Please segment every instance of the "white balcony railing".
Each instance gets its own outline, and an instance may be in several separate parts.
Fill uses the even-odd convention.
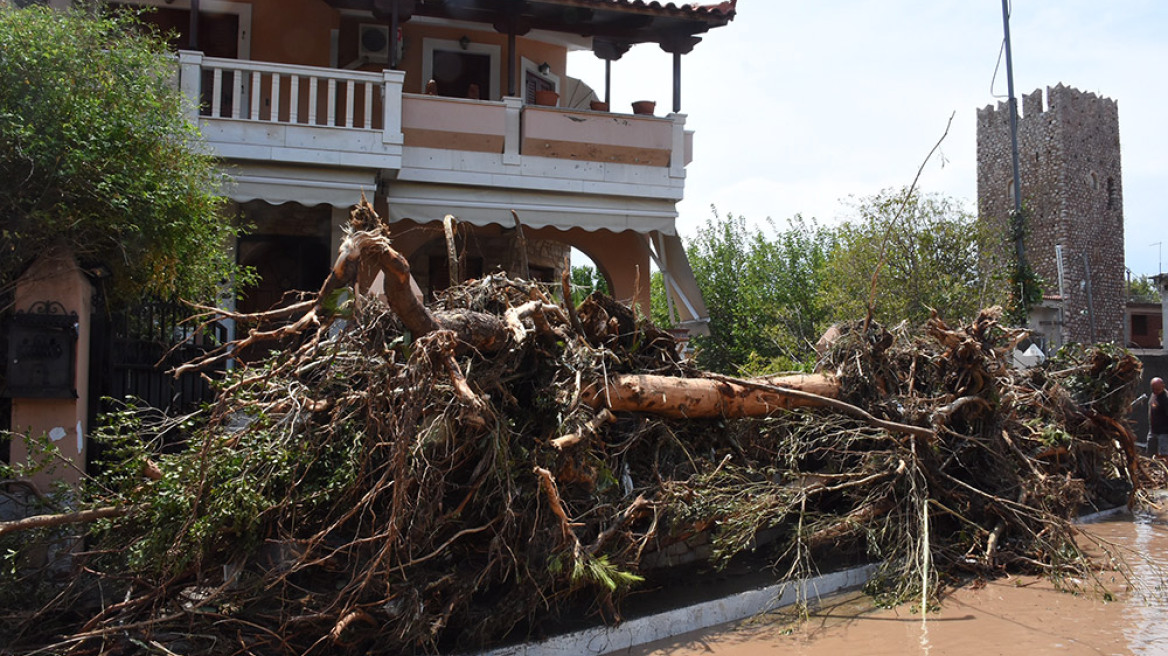
[[[182,51],[179,56],[181,85],[188,98],[199,100],[190,109],[191,119],[228,119],[279,125],[333,128],[382,132],[385,143],[401,144],[401,96],[404,74],[395,70],[375,73],[242,60],[206,57],[197,52]]]

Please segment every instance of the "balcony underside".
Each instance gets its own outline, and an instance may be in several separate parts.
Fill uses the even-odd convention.
[[[440,221],[449,213],[463,222],[481,226],[496,224],[509,227],[514,225],[513,210],[524,225],[535,228],[549,227],[564,230],[576,228],[588,231],[607,230],[617,232],[629,230],[644,234],[656,232],[671,235],[676,234],[675,222],[677,215],[674,203],[670,200],[649,198],[626,198],[596,195],[581,196],[549,191],[425,184],[391,181],[385,186],[390,220],[408,219],[421,223]]]

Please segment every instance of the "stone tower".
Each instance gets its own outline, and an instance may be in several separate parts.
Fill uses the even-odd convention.
[[[1088,342],[1122,341],[1125,298],[1124,224],[1118,111],[1116,101],[1061,85],[1046,89],[1046,104],[1041,88],[1023,97],[1018,126],[1019,163],[1023,204],[1029,210],[1030,222],[1025,243],[1028,261],[1044,282],[1043,291],[1050,320],[1038,327],[1032,315],[1032,327],[1045,334],[1048,342],[1057,345],[1065,341]],[[977,144],[979,219],[1002,233],[1005,252],[1013,252],[1007,225],[1014,204],[1008,105],[1001,103],[977,111]],[[1061,246],[1062,258],[1061,298],[1056,246]]]

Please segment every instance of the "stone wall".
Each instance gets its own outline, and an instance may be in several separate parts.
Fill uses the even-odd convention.
[[[1044,282],[1044,294],[1059,295],[1059,283],[1055,245],[1063,246],[1064,339],[1085,342],[1122,341],[1124,334],[1124,233],[1118,108],[1116,101],[1061,85],[1046,88],[1046,104],[1041,89],[1023,97],[1018,125],[1019,163],[1023,204],[1030,212],[1031,222],[1026,240],[1027,259]],[[1002,252],[1013,253],[1006,224],[1013,208],[1013,181],[1008,106],[1002,103],[977,110],[978,191],[980,220],[989,222],[1003,235]]]

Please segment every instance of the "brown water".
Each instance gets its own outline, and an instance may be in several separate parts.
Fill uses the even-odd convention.
[[[1134,518],[1126,516],[1082,528],[1115,545],[1131,568],[1131,582],[1114,572],[1103,572],[1102,579],[1116,599],[1105,602],[1101,595],[1077,595],[1056,591],[1048,581],[1031,577],[1008,577],[977,588],[971,586],[954,591],[943,599],[939,611],[929,613],[924,620],[908,606],[887,610],[874,609],[869,598],[854,593],[826,600],[805,619],[780,611],[737,623],[681,636],[625,652],[631,656],[740,656],[781,653],[785,656],[870,655],[968,656],[1125,655],[1168,655],[1168,591],[1164,579],[1168,566],[1168,516],[1162,514]]]

